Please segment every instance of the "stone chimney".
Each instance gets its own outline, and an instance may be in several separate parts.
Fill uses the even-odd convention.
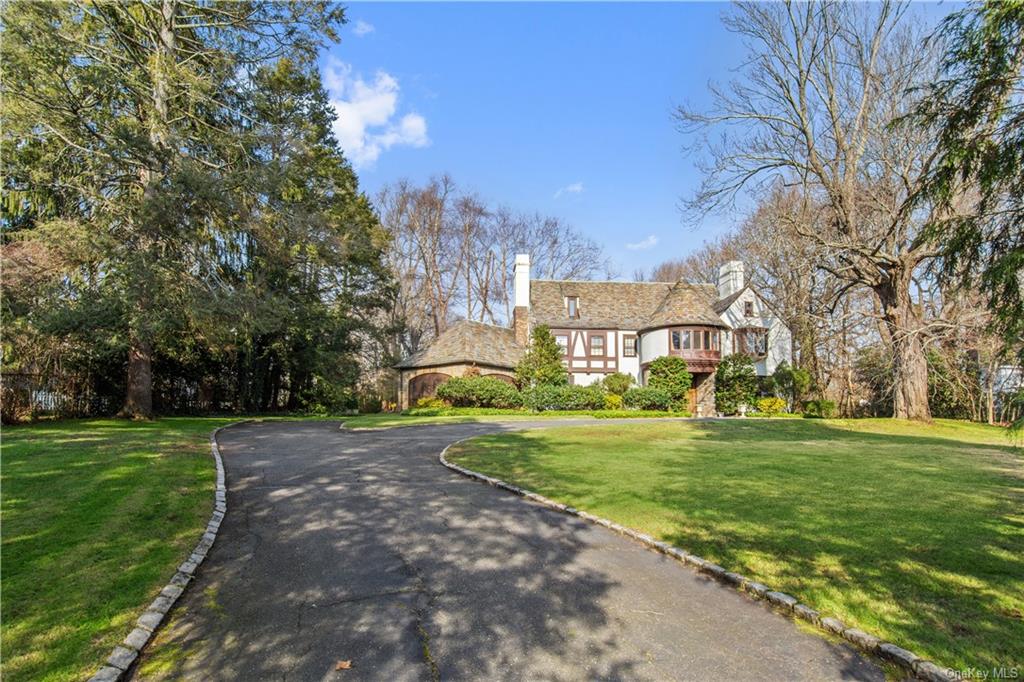
[[[530,331],[529,326],[530,284],[530,254],[517,254],[515,258],[514,273],[514,294],[513,327],[516,342],[523,346],[528,344]]]
[[[718,284],[718,293],[720,298],[723,299],[741,290],[744,286],[745,281],[744,264],[742,261],[730,261],[719,267]]]

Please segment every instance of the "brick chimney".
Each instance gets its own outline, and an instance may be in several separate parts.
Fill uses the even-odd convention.
[[[719,267],[718,284],[718,290],[719,298],[723,299],[739,291],[744,287],[745,273],[744,263],[741,261],[729,261]]]
[[[530,271],[530,254],[517,254],[515,258],[514,273],[514,294],[513,327],[516,342],[523,346],[527,346],[529,339]]]

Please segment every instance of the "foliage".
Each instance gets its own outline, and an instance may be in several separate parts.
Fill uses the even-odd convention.
[[[614,395],[621,396],[630,388],[634,381],[633,376],[620,372],[614,372],[604,377],[602,384],[605,390],[609,393]]]
[[[568,384],[568,374],[562,362],[562,351],[548,327],[543,325],[538,325],[531,331],[531,342],[529,347],[516,368],[516,381],[523,390],[535,387],[548,386],[563,386]]]
[[[786,401],[781,398],[775,397],[765,397],[757,400],[756,406],[758,412],[772,416],[785,411],[787,406]]]
[[[753,406],[757,392],[757,377],[752,358],[742,353],[733,353],[723,358],[716,369],[715,382],[715,393],[716,409],[720,412],[727,414],[734,414],[738,412],[740,405]]]
[[[836,406],[834,401],[822,399],[810,400],[804,403],[804,416],[808,417],[830,419],[836,417]]]
[[[648,366],[648,373],[647,386],[654,389],[659,389],[668,394],[671,401],[674,405],[685,405],[688,392],[692,384],[692,377],[683,358],[672,356],[661,356],[652,361]]]
[[[790,366],[788,362],[782,362],[776,369],[772,376],[775,390],[785,399],[787,405],[791,410],[793,406],[800,405],[810,389],[812,380],[810,372],[805,369]]]
[[[164,13],[148,3],[12,2],[3,4],[4,137],[0,140],[5,200],[0,208],[4,261],[20,274],[14,288],[4,287],[5,361],[30,372],[79,374],[106,397],[120,391],[125,415],[146,417],[155,411],[344,409],[354,404],[361,343],[379,333],[373,321],[394,291],[381,257],[387,240],[333,134],[334,113],[321,82],[315,56],[344,22],[344,9],[325,2],[189,4],[188,12]]]
[[[1024,266],[1024,99],[1020,98],[1024,79],[1024,2],[1016,1],[975,3],[946,17],[937,36],[945,48],[941,76],[927,87],[926,96],[906,123],[909,127],[938,126],[938,154],[931,166],[922,200],[935,202],[945,210],[930,224],[929,235],[941,244],[944,277],[967,286],[979,285],[1005,339],[1015,343],[1024,337],[1024,285],[1019,274]]]
[[[447,402],[441,398],[436,396],[425,396],[418,399],[414,408],[421,409],[426,409],[445,408],[449,406]]]
[[[630,408],[642,410],[669,410],[670,406],[672,402],[672,398],[668,392],[663,389],[655,388],[649,387],[634,387],[627,390],[623,397],[623,401],[624,405]]]
[[[584,386],[572,385],[559,386],[558,385],[538,385],[531,389],[526,390],[523,395],[526,406],[536,411],[561,410],[600,410],[605,408],[605,396],[599,385]]]
[[[620,394],[609,392],[604,396],[604,409],[609,410],[620,410],[623,408],[624,404],[623,396]]]
[[[504,409],[521,407],[523,403],[523,396],[514,386],[502,380],[485,376],[470,376],[466,377],[454,377],[439,385],[436,393],[437,397],[455,407],[487,407]]]
[[[811,607],[951,668],[994,667],[1024,659],[1024,594],[1019,585],[1024,571],[1024,541],[1019,524],[1024,473],[1024,453],[1011,448],[1004,428],[941,420],[926,424],[886,419],[831,421],[780,419],[752,423],[746,420],[688,423],[661,421],[495,434],[464,441],[448,454],[456,463],[633,528],[793,596]],[[828,514],[811,513],[825,497],[830,501]],[[973,625],[963,628],[925,626],[921,623]],[[785,528],[785,532],[757,532],[764,527]]]

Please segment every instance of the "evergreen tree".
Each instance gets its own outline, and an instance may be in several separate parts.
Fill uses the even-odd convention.
[[[562,361],[562,350],[547,326],[539,325],[532,329],[530,346],[520,361],[516,369],[517,382],[522,389],[550,385],[559,386],[568,384],[568,376],[567,371]]]
[[[753,405],[757,392],[757,376],[752,359],[744,353],[732,353],[721,360],[716,370],[715,381],[715,391],[716,409],[726,414],[733,414],[739,411],[739,405]]]

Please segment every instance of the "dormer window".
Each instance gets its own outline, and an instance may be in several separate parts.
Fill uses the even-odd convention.
[[[569,318],[575,319],[579,319],[579,298],[575,296],[566,297],[566,307]]]
[[[744,301],[744,313],[745,317],[754,317],[755,314],[754,309],[754,301]]]

